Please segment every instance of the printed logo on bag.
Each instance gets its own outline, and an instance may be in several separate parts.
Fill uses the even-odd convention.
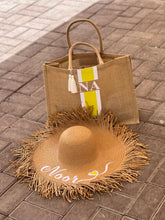
[[[90,106],[93,106],[93,116],[95,116],[100,115],[101,111],[101,102],[100,89],[97,83],[98,77],[98,73],[97,66],[92,67],[83,69],[79,69],[77,70],[78,80],[80,91],[80,95],[81,103],[82,107],[88,108],[86,107]]]

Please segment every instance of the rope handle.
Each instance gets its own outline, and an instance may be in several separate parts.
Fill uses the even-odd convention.
[[[98,58],[99,64],[103,64],[104,63],[99,52],[96,48],[97,47],[95,47],[92,45],[88,43],[82,42],[77,42],[75,43],[70,47],[69,52],[68,58],[69,60],[69,64],[68,69],[71,70],[73,69],[72,63],[72,59],[73,51],[74,47],[78,45],[83,45],[91,47],[95,52]]]
[[[67,30],[67,40],[69,48],[70,48],[72,44],[71,43],[70,38],[70,34],[69,36],[71,26],[76,23],[81,22],[88,22],[92,24],[96,30],[99,38],[100,48],[100,53],[103,53],[103,44],[101,34],[98,27],[97,26],[94,22],[88,19],[78,19],[73,21],[68,25]]]

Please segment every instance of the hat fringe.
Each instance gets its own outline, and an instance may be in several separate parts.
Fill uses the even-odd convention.
[[[148,153],[146,149],[146,146],[138,142],[137,135],[136,135],[124,125],[120,125],[117,121],[117,119],[110,111],[104,112],[97,118],[95,119],[92,118],[92,108],[90,108],[85,112],[83,108],[79,107],[78,109],[74,109],[70,112],[59,112],[54,114],[49,117],[44,129],[33,133],[31,138],[21,142],[19,148],[13,150],[15,156],[15,160],[12,163],[9,168],[16,168],[15,175],[21,183],[28,183],[31,190],[36,191],[44,197],[51,199],[54,195],[58,197],[60,196],[66,201],[71,202],[72,200],[89,199],[89,200],[93,199],[93,195],[96,193],[104,193],[102,192],[111,193],[115,189],[121,190],[122,186],[123,188],[122,182],[126,181],[132,183],[133,181],[137,181],[137,178],[139,174],[139,170],[143,168],[144,166],[149,164]],[[56,133],[59,127],[60,128],[77,124],[81,124],[86,123],[104,127],[107,129],[112,131],[114,135],[121,137],[122,142],[126,144],[128,148],[126,155],[126,160],[123,165],[121,170],[108,175],[101,180],[96,181],[92,181],[88,184],[77,184],[73,185],[65,184],[61,184],[53,182],[47,180],[37,172],[33,166],[32,160],[34,152],[38,145],[52,134]]]

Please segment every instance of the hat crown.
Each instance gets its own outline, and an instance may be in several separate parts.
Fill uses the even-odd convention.
[[[93,161],[97,156],[97,151],[95,139],[93,134],[91,130],[88,128],[84,126],[72,126],[65,130],[61,135],[59,140],[59,144],[58,157],[61,162],[65,164],[73,166],[73,165],[77,166],[81,166],[89,163]]]

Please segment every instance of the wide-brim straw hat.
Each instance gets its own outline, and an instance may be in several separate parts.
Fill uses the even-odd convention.
[[[148,163],[148,159],[145,146],[139,143],[135,134],[124,125],[120,125],[115,117],[109,112],[102,113],[98,118],[93,119],[91,110],[84,111],[84,109],[80,108],[69,112],[57,113],[49,117],[46,128],[33,134],[31,138],[23,141],[18,149],[15,149],[16,160],[12,164],[13,167],[17,167],[16,176],[23,182],[28,182],[31,189],[39,192],[44,197],[51,198],[54,196],[62,196],[64,200],[70,201],[73,199],[80,199],[91,198],[95,192],[111,192],[116,188],[122,187],[122,181],[126,181],[131,182],[137,179],[139,172],[138,170]]]

